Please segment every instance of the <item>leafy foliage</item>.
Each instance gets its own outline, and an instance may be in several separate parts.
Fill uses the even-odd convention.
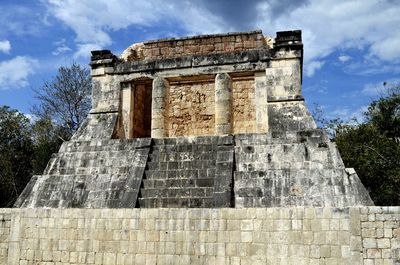
[[[89,70],[75,63],[74,63],[69,67],[60,67],[56,76],[51,81],[45,82],[42,88],[38,90],[35,90],[36,96],[40,103],[39,105],[35,106],[32,111],[34,114],[42,119],[49,119],[63,127],[66,134],[63,139],[67,141],[78,128],[85,118],[90,108],[90,100],[89,96],[91,92],[91,83]]]
[[[366,116],[370,123],[375,125],[380,132],[386,136],[399,142],[400,138],[400,89],[393,89],[393,91],[389,93],[389,95],[385,97],[382,97],[378,100],[373,101],[369,107]]]
[[[0,207],[11,207],[30,179],[33,174],[41,174],[45,168],[52,154],[56,153],[64,140],[68,140],[83,121],[90,108],[90,102],[89,95],[91,91],[91,84],[89,70],[73,63],[71,67],[60,67],[57,75],[49,82],[45,82],[42,88],[36,91],[36,95],[39,100],[39,105],[34,106],[32,111],[38,119],[31,123],[27,117],[17,111],[5,106],[0,106]]]
[[[400,205],[400,145],[385,135],[372,123],[367,123],[356,126],[342,126],[338,128],[335,140],[343,160],[346,166],[355,168],[361,180],[369,191],[372,199],[376,205]]]
[[[52,123],[50,119],[43,118],[36,121],[32,126],[32,130],[33,150],[32,165],[34,174],[41,174],[45,168],[52,154],[57,152],[63,141],[58,135],[65,135],[66,133],[61,126]]]
[[[0,207],[10,207],[23,189],[30,178],[32,170],[31,158],[33,154],[33,144],[30,135],[30,127],[29,120],[23,115],[3,105],[0,109]]]
[[[386,95],[382,95],[379,99],[372,101],[365,115],[366,121],[360,125],[355,122],[346,123],[339,118],[327,121],[321,113],[321,108],[314,107],[314,114],[321,126],[327,129],[332,141],[335,141],[346,167],[354,167],[362,182],[369,191],[372,199],[376,205],[400,205],[400,100],[400,86],[394,86]]]

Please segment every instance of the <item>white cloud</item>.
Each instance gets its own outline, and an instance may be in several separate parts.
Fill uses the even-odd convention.
[[[49,12],[76,32],[76,41],[78,45],[96,45],[100,47],[105,47],[112,44],[112,40],[109,34],[113,31],[124,29],[130,26],[144,27],[153,26],[161,23],[165,25],[178,25],[191,34],[223,32],[237,30],[248,30],[250,26],[263,29],[265,34],[274,35],[276,31],[291,29],[303,29],[303,41],[305,45],[304,60],[307,75],[311,75],[323,66],[322,61],[329,55],[336,51],[350,48],[359,49],[366,57],[375,58],[381,62],[376,68],[380,68],[383,61],[394,63],[400,61],[400,15],[400,5],[397,0],[314,0],[293,2],[287,1],[253,1],[257,8],[249,9],[247,1],[226,1],[217,5],[207,0],[196,1],[126,0],[89,0],[85,1],[73,0],[47,0]],[[236,18],[237,13],[227,11],[231,5],[242,5],[235,9],[250,13],[249,20],[242,23],[232,23]],[[84,50],[80,49],[76,54],[82,55]],[[346,57],[341,57],[340,61],[351,59]],[[226,5],[225,9],[215,8]]]
[[[3,40],[5,41],[0,41],[0,52],[9,53],[9,52],[11,49],[11,45],[9,41],[7,40]]]
[[[67,52],[72,51],[72,49],[65,45],[62,45],[58,47],[57,46],[56,50],[55,50],[51,53],[56,56]]]
[[[351,58],[351,56],[345,55],[340,55],[338,58],[339,61],[343,63],[344,63],[350,60]]]
[[[327,117],[330,119],[340,118],[342,121],[353,123],[353,122],[358,123],[363,122],[365,118],[364,113],[368,110],[368,106],[364,105],[355,110],[351,108],[346,106],[337,108],[332,111],[329,113],[327,113]]]
[[[18,56],[10,60],[0,62],[0,90],[4,90],[9,89],[25,87],[29,84],[27,80],[29,76],[33,74],[38,62],[37,60],[27,56]]]
[[[324,58],[340,48],[346,48],[365,49],[366,55],[375,56],[380,60],[385,60],[396,61],[400,56],[399,49],[400,45],[394,46],[400,39],[400,16],[396,15],[400,12],[400,5],[395,3],[398,1],[380,0],[367,0],[363,1],[353,0],[340,1],[334,0],[310,0],[308,4],[299,7],[286,16],[282,16],[276,20],[271,20],[270,15],[266,14],[260,23],[264,29],[279,30],[283,28],[298,28],[303,30],[303,41],[305,45],[305,64]]]
[[[42,5],[36,1],[31,1],[24,3],[21,1],[1,1],[1,9],[0,24],[1,26],[0,37],[12,35],[21,37],[34,36],[39,36],[43,29],[43,20]]]
[[[94,50],[100,50],[104,47],[95,43],[89,43],[87,44],[78,44],[78,49],[74,54],[74,59],[83,58],[89,57],[91,54],[90,52]]]
[[[389,80],[376,83],[369,83],[364,85],[361,92],[365,95],[374,97],[378,96],[382,96],[386,95],[393,86],[398,84],[400,83],[400,79],[389,79]]]
[[[363,89],[362,90],[362,94],[370,96],[375,96],[381,93],[382,93],[384,87],[382,81],[381,83],[377,83],[373,84],[371,83],[364,85]]]
[[[312,61],[305,65],[305,72],[306,76],[310,77],[314,75],[315,71],[319,70],[325,63],[324,61]]]
[[[60,39],[62,40],[56,41],[53,44],[58,47],[51,53],[56,56],[67,52],[72,51],[72,49],[71,48],[67,46],[66,41],[65,39]]]
[[[48,8],[53,15],[72,29],[76,34],[76,39],[78,50],[74,56],[90,56],[89,49],[92,47],[103,48],[112,44],[110,32],[124,29],[131,25],[142,26],[148,26],[158,23],[177,22],[183,26],[188,32],[188,34],[211,33],[220,32],[230,27],[224,27],[225,24],[222,18],[212,13],[200,5],[196,5],[190,2],[172,1],[167,2],[159,0],[139,1],[119,0],[121,1],[91,0],[85,1],[69,0],[65,1],[53,0],[48,0]]]
[[[328,90],[327,86],[328,82],[327,80],[323,79],[321,80],[320,80],[316,83],[310,84],[312,85],[305,86],[303,87],[303,91],[309,93],[314,93],[327,94]]]

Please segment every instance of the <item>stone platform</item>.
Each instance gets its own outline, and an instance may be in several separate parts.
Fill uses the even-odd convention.
[[[160,207],[207,208],[277,207],[292,206],[341,207],[374,205],[353,168],[346,169],[334,144],[330,142],[325,132],[318,129],[304,102],[301,90],[303,53],[301,30],[277,32],[275,38],[263,36],[261,31],[239,32],[149,41],[129,46],[119,58],[107,50],[93,51],[91,61],[93,89],[91,112],[69,142],[65,142],[49,162],[44,174],[33,177],[17,201],[14,207],[45,208],[156,208]]]
[[[274,265],[323,265],[393,265],[400,264],[400,207],[373,207],[329,208],[289,207],[286,208],[252,208],[234,209],[230,208],[212,209],[163,208],[153,209],[0,209],[0,264],[15,265],[32,265],[36,264],[55,265],[67,264],[140,265],[212,264],[245,265],[269,264]]]
[[[352,169],[346,169],[343,164],[334,144],[330,142],[323,130],[309,130],[296,132],[195,137],[155,139],[147,138],[124,140],[98,140],[86,141],[74,140],[64,143],[59,152],[50,161],[43,175],[34,176],[16,203],[17,207],[35,208],[40,207],[82,208],[187,207],[194,208],[237,207],[324,206],[341,207],[373,204],[367,192]]]

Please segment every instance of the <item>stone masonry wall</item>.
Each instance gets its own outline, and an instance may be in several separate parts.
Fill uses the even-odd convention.
[[[168,137],[211,135],[215,134],[215,90],[213,81],[201,81],[203,82],[181,83],[171,84],[168,97],[168,117],[167,119]],[[256,133],[255,88],[254,76],[246,77],[234,78],[232,82],[232,97],[233,133]]]
[[[399,245],[400,207],[324,208],[297,208],[203,209],[117,209],[0,209],[0,215],[11,215],[11,236],[1,238],[3,264],[13,265],[54,264],[102,264],[106,265],[123,264],[247,264],[349,264],[353,265],[386,264],[400,264]]]
[[[205,35],[201,36],[173,39],[168,39],[152,41],[148,41],[141,44],[137,44],[129,47],[121,57],[127,61],[151,60],[171,58],[183,56],[202,55],[238,51],[245,51],[260,48],[266,48],[267,46],[261,31],[250,31],[252,32],[247,32],[227,34]]]
[[[363,251],[364,264],[368,265],[377,264],[391,264],[390,260],[394,261],[394,264],[400,264],[400,221],[398,209],[387,207],[372,207],[370,208],[362,208],[360,213],[361,227],[361,232]]]
[[[254,76],[238,79],[233,79],[232,86],[233,100],[232,104],[233,121],[233,134],[244,133],[256,133],[255,100],[255,87]]]
[[[0,215],[0,264],[7,264],[8,254],[8,249],[9,247],[8,243],[10,240],[10,232],[11,218],[11,214],[7,212],[2,212]]]
[[[171,84],[168,97],[167,112],[167,136],[171,137],[205,135],[213,135],[215,128],[215,116],[214,103],[215,99],[214,90],[214,81],[202,81],[204,82],[179,83]]]

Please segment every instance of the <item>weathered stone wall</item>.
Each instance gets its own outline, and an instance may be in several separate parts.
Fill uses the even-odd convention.
[[[116,210],[104,209],[0,209],[0,216],[8,216],[9,237],[1,237],[3,264],[13,265],[54,264],[102,264],[107,265],[128,264],[244,264],[347,264],[351,265],[388,264],[399,264],[400,224],[400,207],[325,208],[297,208],[199,209],[120,209]]]
[[[121,57],[126,61],[149,60],[161,59],[192,55],[202,55],[220,53],[238,51],[243,51],[260,48],[267,47],[267,44],[261,31],[253,31],[248,32],[225,34],[207,35],[191,37],[166,39],[151,41],[147,41],[141,44],[137,44],[133,45],[126,50]]]
[[[361,230],[355,232],[362,237],[364,264],[392,264],[391,259],[394,264],[400,264],[400,215],[398,208],[388,207],[373,207],[369,208],[361,208],[360,214]]]
[[[58,153],[51,158],[42,176],[33,176],[15,204],[16,207],[51,207],[74,208],[126,208],[135,207],[151,144],[151,138],[138,138],[130,140],[107,140],[85,141],[71,141],[63,143]]]
[[[2,211],[0,214],[0,264],[7,264],[8,257],[8,253],[10,238],[11,215],[11,213],[6,211]]]
[[[213,79],[194,82],[172,83],[169,88],[167,111],[167,137],[191,136],[206,135],[216,135],[215,128],[216,124],[215,117],[215,84]],[[226,106],[228,110],[224,111],[223,115],[228,111],[232,111],[232,128],[228,133],[253,133],[257,132],[256,123],[256,112],[255,85],[254,76],[246,76],[244,77],[236,77],[232,79],[232,88],[230,89],[232,94],[232,105]]]
[[[207,80],[202,82],[176,83],[170,84],[167,108],[167,137],[191,136],[204,135],[214,135],[215,127],[215,117],[214,104],[215,100],[214,91],[214,81]]]
[[[147,138],[80,141],[73,140],[63,144],[59,153],[53,156],[43,174],[33,177],[15,204],[16,207],[105,208],[156,207],[262,207],[300,206],[339,207],[374,205],[354,170],[345,168],[335,146],[329,140],[325,132],[320,129],[294,132],[276,132],[260,134],[240,134],[233,136],[206,136],[171,138]],[[149,203],[136,205],[137,200]]]
[[[247,77],[233,79],[232,85],[233,101],[232,111],[233,115],[233,134],[244,133],[256,133],[256,127],[255,94],[255,87],[254,76],[249,76]]]
[[[264,37],[261,31],[244,32],[199,36],[175,39],[164,39],[136,44],[128,48],[119,59],[108,50],[92,52],[93,102],[92,114],[104,115],[116,112],[118,118],[109,125],[115,125],[112,138],[133,138],[133,132],[126,129],[141,125],[128,126],[126,121],[136,114],[132,107],[134,99],[125,88],[123,84],[144,80],[163,80],[153,83],[154,96],[151,113],[151,136],[155,138],[183,136],[212,135],[220,135],[242,133],[264,133],[270,131],[315,129],[316,125],[305,106],[301,91],[302,66],[303,48],[300,31],[277,32],[276,38]],[[202,106],[195,102],[187,102],[179,103],[180,98],[190,97],[190,95],[198,92],[201,96],[209,94]],[[198,87],[211,84],[201,84],[199,80],[206,76],[211,82],[214,78],[215,97],[213,102],[211,90],[199,91]],[[99,138],[95,128],[90,122],[85,132],[87,138]],[[253,80],[238,80],[252,76]],[[154,88],[155,84],[166,88]],[[214,114],[214,126],[211,125]],[[170,104],[175,109],[171,112]],[[107,134],[100,134],[101,138]],[[222,82],[220,88],[218,82]]]
[[[346,169],[334,146],[322,130],[315,130],[293,133],[251,134],[235,136],[235,166],[234,179],[235,207],[271,207],[294,206],[341,207],[363,205],[373,205],[367,191],[363,186],[353,169]]]

